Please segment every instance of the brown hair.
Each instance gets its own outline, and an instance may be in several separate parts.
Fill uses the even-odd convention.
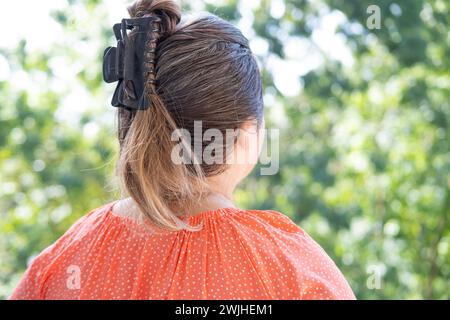
[[[152,104],[148,109],[136,111],[119,108],[119,132],[120,152],[117,169],[122,188],[125,194],[131,196],[144,216],[154,224],[165,229],[174,230],[190,228],[178,218],[182,213],[173,212],[173,204],[182,205],[191,201],[207,190],[203,178],[217,174],[225,170],[225,165],[217,164],[174,164],[171,159],[172,148],[177,143],[171,139],[173,131],[181,128],[187,130],[194,136],[194,121],[201,121],[203,132],[212,128],[217,129],[224,133],[228,129],[238,129],[247,121],[255,119],[259,125],[263,117],[262,88],[259,70],[255,59],[250,50],[248,41],[235,26],[211,14],[180,23],[182,11],[173,0],[137,0],[128,9],[131,18],[157,16],[159,21],[154,22],[145,53],[149,61],[155,61],[145,70],[151,70],[145,75],[148,100]],[[191,141],[189,148],[193,148],[195,141]]]

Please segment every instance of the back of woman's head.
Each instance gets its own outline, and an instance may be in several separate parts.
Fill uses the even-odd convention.
[[[131,18],[154,16],[159,17],[148,36],[152,40],[147,43],[144,54],[152,64],[144,75],[146,92],[150,107],[139,111],[119,108],[119,128],[120,154],[117,168],[122,187],[125,193],[131,196],[145,217],[159,227],[174,230],[186,227],[177,216],[186,213],[174,211],[174,203],[179,208],[193,200],[207,190],[205,178],[216,175],[226,170],[226,163],[208,163],[192,161],[190,163],[175,163],[172,158],[174,147],[179,141],[173,141],[173,133],[178,129],[184,129],[194,138],[187,142],[181,139],[193,151],[195,143],[200,143],[202,149],[206,147],[205,142],[201,141],[205,130],[216,129],[225,134],[227,130],[237,130],[250,120],[261,124],[263,111],[261,80],[257,64],[249,48],[248,41],[235,26],[211,14],[181,22],[181,10],[173,0],[138,0],[128,8]],[[194,122],[201,123],[201,135],[194,134]]]

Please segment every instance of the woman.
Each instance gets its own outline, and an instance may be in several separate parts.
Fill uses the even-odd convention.
[[[235,207],[232,198],[233,190],[252,170],[260,152],[264,123],[261,80],[257,64],[249,48],[248,41],[237,28],[213,15],[182,21],[179,7],[171,0],[138,0],[129,8],[130,18],[113,27],[119,44],[105,51],[104,76],[107,82],[119,81],[112,103],[118,108],[120,152],[117,167],[117,172],[125,198],[92,211],[78,221],[57,241],[45,250],[34,260],[13,294],[11,299],[354,299],[354,295],[343,276],[325,252],[301,229],[283,214],[269,210],[243,210]]]

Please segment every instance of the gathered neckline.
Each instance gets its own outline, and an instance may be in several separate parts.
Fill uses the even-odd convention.
[[[250,210],[246,210],[235,207],[225,207],[221,208],[203,211],[190,215],[180,216],[180,218],[184,218],[186,222],[190,225],[195,226],[202,223],[202,221],[209,220],[215,220],[220,219],[227,216],[238,214],[245,213]],[[108,205],[106,209],[108,215],[119,221],[124,222],[128,222],[136,225],[140,225],[140,223],[135,217],[127,215],[121,215],[113,212],[114,205],[118,203],[121,200],[116,200]],[[258,211],[263,211],[261,210],[255,210]],[[250,211],[255,211],[254,209]]]

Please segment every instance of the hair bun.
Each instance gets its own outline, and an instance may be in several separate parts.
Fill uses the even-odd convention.
[[[171,0],[138,0],[128,7],[128,11],[131,18],[136,18],[152,16],[156,16],[161,18],[160,31],[162,35],[169,35],[175,32],[177,24],[180,22],[181,16],[181,9],[175,1]]]

